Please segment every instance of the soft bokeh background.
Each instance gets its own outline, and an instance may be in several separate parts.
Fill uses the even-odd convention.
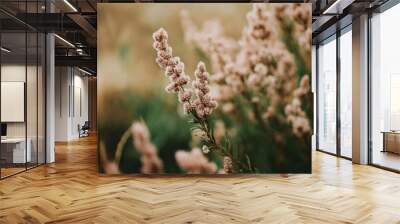
[[[246,21],[244,16],[251,8],[251,4],[175,4],[171,3],[159,4],[147,4],[143,3],[133,4],[98,4],[98,66],[100,73],[99,87],[102,91],[99,92],[100,98],[109,91],[122,90],[128,88],[133,88],[137,91],[147,91],[149,86],[157,83],[162,85],[165,80],[160,74],[163,74],[155,62],[155,53],[152,47],[152,33],[163,26],[170,34],[169,42],[174,48],[174,54],[179,56],[184,60],[187,73],[194,71],[198,58],[194,48],[184,42],[184,35],[181,24],[180,15],[181,10],[184,9],[190,13],[194,21],[200,24],[206,20],[213,18],[219,19],[224,25],[224,29],[227,35],[232,37],[239,38]]]
[[[169,42],[174,48],[174,54],[179,55],[185,63],[185,69],[188,74],[193,73],[199,57],[194,47],[185,43],[183,30],[181,24],[180,13],[183,9],[188,11],[194,21],[198,24],[213,18],[220,20],[224,26],[226,34],[238,39],[246,22],[245,15],[251,8],[251,4],[175,4],[171,3],[159,4],[148,4],[144,3],[132,4],[98,4],[98,106],[99,136],[106,148],[108,158],[112,160],[119,139],[134,120],[145,120],[152,136],[152,141],[159,148],[163,148],[159,152],[159,156],[163,160],[166,173],[182,173],[174,160],[174,151],[180,149],[190,149],[190,143],[192,138],[189,125],[176,105],[176,97],[163,91],[167,81],[164,76],[163,72],[155,62],[155,52],[152,47],[152,34],[161,27],[165,28],[170,33]],[[119,166],[121,172],[128,173],[140,172],[140,159],[138,154],[132,146],[132,142],[130,138],[124,149]],[[103,171],[101,162],[99,171]],[[157,116],[157,120],[151,118]]]
[[[188,11],[191,17],[198,26],[202,25],[204,21],[215,18],[223,24],[225,34],[238,40],[246,23],[246,13],[252,9],[252,4],[175,4],[171,3],[159,4],[148,4],[144,3],[130,4],[111,4],[103,3],[98,5],[98,131],[100,149],[99,160],[99,172],[111,172],[118,170],[118,173],[141,173],[141,155],[134,148],[132,138],[128,138],[117,163],[114,162],[118,143],[134,121],[144,121],[148,127],[151,135],[151,141],[158,149],[158,156],[164,162],[164,173],[185,173],[177,164],[174,157],[176,150],[190,150],[196,145],[195,138],[191,132],[191,126],[178,105],[175,94],[169,94],[164,91],[167,81],[162,70],[155,62],[156,53],[152,47],[153,42],[152,35],[155,31],[162,27],[169,32],[169,43],[173,48],[173,54],[180,57],[185,64],[185,70],[188,75],[193,74],[198,61],[204,59],[195,46],[185,43],[180,14],[183,9]],[[269,141],[263,134],[252,129],[240,128],[239,133],[250,134],[240,136],[250,143],[253,154],[251,158],[259,168],[258,172],[264,173],[273,172],[282,172],[281,167],[276,166],[277,156],[276,149],[268,149]],[[298,139],[288,139],[290,158],[286,158],[287,172],[311,172],[311,155],[307,145],[311,143],[308,138],[302,141],[305,147],[299,148]],[[208,154],[208,159],[217,165],[218,169],[222,168],[221,159]],[[298,75],[304,75],[303,71]]]

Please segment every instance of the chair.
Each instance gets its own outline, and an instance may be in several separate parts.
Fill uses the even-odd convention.
[[[84,137],[90,136],[89,135],[90,126],[89,121],[85,121],[85,122],[80,128],[80,125],[78,125],[79,138]]]

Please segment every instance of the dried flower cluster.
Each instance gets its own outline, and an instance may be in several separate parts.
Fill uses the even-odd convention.
[[[166,74],[170,79],[170,83],[166,89],[169,93],[170,88],[179,95],[179,100],[183,105],[184,112],[193,116],[193,123],[197,124],[196,129],[198,129],[203,133],[201,136],[202,140],[206,142],[208,149],[203,151],[206,152],[220,149],[213,136],[212,133],[211,127],[207,118],[217,107],[217,102],[210,94],[209,79],[209,75],[203,62],[199,62],[195,71],[195,80],[193,80],[191,86],[186,85],[190,80],[190,78],[184,74],[184,64],[179,60],[172,56],[172,49],[168,45],[168,36],[165,30],[161,28],[153,34],[154,43],[153,47],[157,52],[157,57],[156,61],[160,67],[166,69]],[[195,93],[195,97],[191,96]]]
[[[258,88],[260,95],[265,95],[270,101],[269,105],[264,109],[263,117],[269,119],[275,114],[278,104],[282,104],[288,103],[291,94],[296,85],[296,68],[293,55],[289,52],[283,42],[278,37],[279,31],[275,30],[279,25],[272,10],[267,10],[265,4],[254,4],[252,9],[247,16],[248,25],[245,29],[241,42],[243,47],[240,54],[247,55],[241,64],[247,65],[250,74],[248,80],[249,88]]]
[[[305,7],[301,4],[298,3],[294,4],[278,4],[274,7],[276,16],[280,21],[282,21],[288,18],[294,18],[295,22],[293,32],[294,32],[294,36],[298,37],[298,42],[300,46],[302,46],[305,51],[305,56],[311,52],[311,37],[312,31],[310,25],[312,18],[312,14],[308,7]]]
[[[194,45],[209,57],[213,75],[209,75],[203,62],[198,62],[193,81],[184,73],[184,65],[179,58],[172,55],[172,49],[168,44],[168,33],[162,28],[153,34],[154,42],[153,46],[157,53],[156,63],[163,69],[170,82],[166,88],[167,92],[176,92],[186,114],[192,115],[194,126],[201,131],[202,149],[194,148],[191,152],[179,151],[175,154],[176,160],[181,168],[191,173],[216,173],[217,169],[214,163],[210,163],[203,154],[216,153],[223,163],[223,170],[217,172],[230,173],[245,169],[251,172],[255,171],[251,160],[241,147],[247,147],[248,142],[241,144],[241,139],[235,139],[234,143],[239,149],[232,149],[229,138],[240,131],[226,133],[225,126],[217,122],[212,126],[208,118],[217,107],[217,102],[221,105],[220,112],[239,124],[230,125],[237,128],[252,124],[259,130],[255,131],[244,128],[249,136],[260,136],[253,134],[261,130],[266,136],[270,136],[272,147],[278,148],[279,157],[283,158],[286,145],[284,139],[288,133],[304,140],[311,133],[309,100],[310,86],[309,75],[302,75],[309,72],[307,65],[311,47],[311,13],[309,7],[304,4],[281,4],[268,7],[264,4],[254,4],[246,16],[247,23],[239,40],[225,36],[222,25],[216,20],[206,21],[200,29],[196,26],[186,11],[182,12],[181,16],[186,41]],[[280,127],[280,132],[284,129],[283,133],[274,133],[275,127]],[[300,69],[302,62],[304,69]]]
[[[209,147],[205,145],[203,145],[202,150],[202,151],[204,154],[208,154],[210,151]]]
[[[223,160],[223,169],[225,173],[230,173],[232,172],[233,162],[232,164],[232,159],[230,157],[226,156],[225,156]]]
[[[196,116],[200,118],[210,115],[213,110],[217,107],[217,103],[209,94],[210,91],[208,77],[209,75],[203,62],[199,62],[195,74],[196,79],[192,82],[193,90],[189,87],[186,86],[190,80],[189,76],[185,75],[183,62],[180,61],[179,57],[172,57],[172,48],[168,44],[168,33],[162,28],[161,28],[153,34],[154,45],[153,46],[157,53],[156,61],[161,68],[165,69],[165,74],[170,78],[170,82],[166,89],[167,92],[174,92],[178,93],[180,102],[183,102],[183,108],[186,113],[196,112]],[[197,97],[192,103],[192,97],[194,91]]]
[[[193,174],[213,174],[217,172],[217,166],[213,163],[208,161],[199,148],[194,148],[189,152],[180,150],[175,153],[175,158],[179,166],[180,167],[188,173]]]
[[[185,91],[184,87],[191,79],[185,74],[184,69],[184,64],[181,62],[179,57],[173,57],[172,52],[172,48],[168,44],[168,35],[166,31],[162,28],[153,34],[154,43],[153,46],[157,52],[157,56],[156,61],[159,66],[165,70],[165,74],[169,79],[170,82],[166,88],[166,92],[175,92],[180,94],[180,100],[183,102],[189,102],[192,95],[190,91]]]
[[[196,43],[201,50],[205,52],[209,55],[214,72],[213,79],[224,78],[224,66],[228,61],[232,61],[232,57],[233,53],[237,50],[238,46],[235,40],[231,38],[228,38],[223,35],[223,29],[221,23],[217,20],[211,20],[204,22],[202,29],[200,30],[195,26],[189,15],[187,11],[183,10],[181,13],[181,19],[183,27],[185,31],[185,39],[187,43]]]
[[[213,110],[217,107],[217,102],[213,99],[212,98],[209,93],[210,92],[210,88],[208,86],[208,77],[209,75],[203,62],[199,62],[196,70],[195,73],[196,80],[194,81],[193,82],[193,87],[195,90],[196,95],[197,99],[193,101],[196,111],[197,115],[201,118],[210,115]]]
[[[193,43],[208,55],[213,69],[213,75],[210,77],[211,81],[212,94],[215,99],[219,101],[223,101],[231,99],[235,93],[231,87],[233,86],[236,91],[243,90],[240,77],[236,76],[238,73],[234,73],[227,79],[231,86],[228,86],[226,82],[226,74],[231,74],[232,71],[227,71],[233,67],[225,66],[228,64],[233,65],[234,56],[239,46],[237,42],[233,38],[229,38],[224,35],[222,26],[218,20],[212,20],[206,21],[203,25],[202,29],[198,29],[194,24],[189,15],[186,11],[182,11],[181,16],[182,25],[185,31],[185,38],[187,43],[191,44]]]
[[[134,142],[134,145],[136,149],[141,155],[142,168],[141,172],[146,174],[153,173],[158,173],[162,172],[163,168],[163,163],[157,155],[157,150],[155,146],[150,141],[150,134],[148,129],[146,125],[142,122],[134,122],[131,127],[131,130]]]
[[[285,113],[287,116],[287,120],[292,126],[293,132],[296,136],[301,137],[306,134],[311,132],[311,128],[308,119],[305,113],[301,108],[301,98],[307,95],[310,90],[309,79],[310,78],[306,75],[305,74],[301,80],[300,85],[295,91],[294,94],[295,96],[290,104],[286,105],[285,109]]]
[[[291,105],[299,91],[303,91],[303,95],[310,91],[297,86],[296,64],[294,56],[288,49],[280,36],[282,32],[279,28],[284,21],[290,18],[294,20],[293,36],[299,45],[307,49],[311,47],[311,41],[303,40],[311,37],[309,32],[311,15],[309,8],[303,4],[278,4],[271,9],[267,8],[266,4],[254,4],[252,9],[247,15],[247,25],[244,29],[238,44],[232,44],[232,39],[225,37],[221,26],[213,25],[213,32],[207,33],[204,28],[200,30],[193,23],[187,13],[183,13],[183,23],[186,39],[197,46],[210,56],[213,67],[213,73],[211,77],[214,97],[222,104],[222,110],[227,113],[235,112],[235,106],[230,99],[239,93],[245,96],[250,104],[258,104],[257,110],[249,113],[251,119],[255,115],[260,114],[264,122],[268,123],[268,119],[274,119],[278,116],[277,109]],[[286,120],[293,125],[293,130],[299,130],[298,125],[305,125],[301,133],[309,133],[309,122],[305,115],[300,123],[291,118]],[[268,103],[260,102],[260,99],[268,99]],[[302,115],[305,111],[301,111],[295,117]],[[209,22],[205,24],[218,24]]]
[[[142,164],[141,172],[145,174],[156,173],[163,173],[163,164],[162,160],[158,157],[157,152],[156,146],[150,142],[150,134],[148,129],[145,123],[141,121],[142,122],[134,122],[124,133],[121,137],[116,147],[113,161],[109,161],[108,158],[105,145],[103,142],[100,142],[100,157],[103,163],[103,168],[106,174],[116,174],[121,173],[119,167],[120,161],[124,147],[128,141],[129,138],[132,137],[135,149],[141,156],[140,160]]]
[[[119,168],[117,163],[113,162],[105,162],[107,163],[103,163],[103,168],[105,171],[105,173],[110,174],[120,174]]]
[[[109,160],[107,154],[105,144],[101,142],[99,146],[99,152],[100,158],[102,162],[102,168],[103,168],[105,173],[110,174],[119,174],[120,172],[119,167],[117,162]]]

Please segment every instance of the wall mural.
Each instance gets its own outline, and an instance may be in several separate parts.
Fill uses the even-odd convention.
[[[270,3],[246,4],[210,4],[98,4],[98,159],[100,172],[112,174],[227,174],[250,173],[311,173],[312,95],[310,90],[311,54],[311,4],[274,4]]]

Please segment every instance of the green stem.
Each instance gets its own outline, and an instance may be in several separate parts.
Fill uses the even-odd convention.
[[[227,154],[223,148],[217,144],[214,137],[211,133],[211,128],[210,130],[208,122],[206,118],[199,118],[195,112],[192,113],[192,114],[195,118],[195,122],[197,122],[201,127],[200,129],[204,132],[206,133],[207,139],[209,144],[214,148],[218,150],[221,150],[222,152]]]
[[[217,152],[220,156],[229,156],[231,159],[232,157],[229,152],[222,147],[217,144],[214,137],[211,133],[211,130],[209,126],[209,122],[208,122],[207,118],[202,118],[198,116],[195,110],[194,109],[191,113],[194,118],[194,122],[200,124],[201,130],[206,133],[208,141],[208,144],[212,147],[210,148],[217,149],[213,151]],[[184,87],[180,87],[180,89],[183,93],[185,90],[185,88]],[[194,108],[192,103],[191,101],[187,102],[190,104],[192,108]]]
[[[115,159],[114,159],[117,164],[119,164],[120,160],[122,155],[123,149],[127,141],[131,135],[130,126],[123,134],[117,145],[115,153]]]

